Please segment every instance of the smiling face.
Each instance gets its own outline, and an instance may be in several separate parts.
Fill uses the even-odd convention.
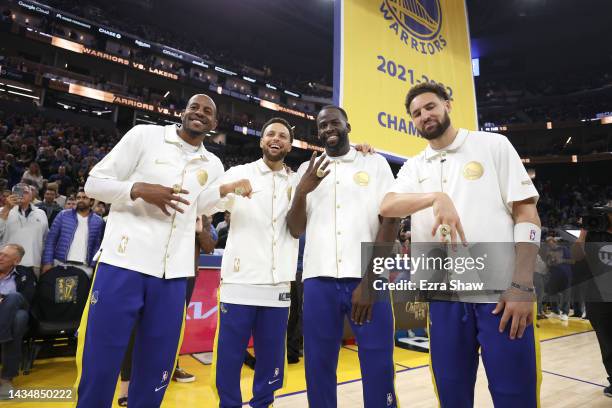
[[[265,158],[273,162],[282,161],[291,150],[291,138],[289,129],[281,123],[275,122],[277,123],[272,123],[265,128],[260,139],[260,146]]]
[[[450,103],[441,99],[434,93],[430,92],[426,92],[415,97],[411,102],[409,108],[409,112],[420,135],[427,140],[431,140],[436,139],[441,136],[449,127],[451,123],[449,115],[450,109]]]
[[[217,112],[216,106],[213,100],[206,95],[199,94],[191,97],[184,111],[181,115],[182,123],[182,129],[184,129],[187,136],[194,138],[204,137],[205,133],[216,128],[217,124],[216,116]]]
[[[349,148],[349,143],[348,134],[351,129],[350,125],[340,110],[333,108],[327,108],[318,113],[317,119],[317,125],[319,138],[330,155],[335,155]]]

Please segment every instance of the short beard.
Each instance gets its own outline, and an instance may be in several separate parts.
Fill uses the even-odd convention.
[[[329,146],[327,143],[327,139],[323,144],[325,149],[330,151],[331,152],[338,152],[343,149],[346,145],[350,143],[348,139],[348,132],[340,132],[339,130],[338,135],[338,140],[335,146]]]
[[[79,211],[84,211],[88,209],[87,205],[85,204],[77,204],[76,206],[76,210]]]
[[[268,151],[264,149],[263,152],[264,157],[271,162],[279,162],[284,160],[288,153],[287,152],[283,152],[277,156],[274,156],[270,155]]]
[[[190,129],[186,126],[183,126],[184,130],[185,130],[185,134],[189,137],[193,139],[196,139],[205,135],[206,133],[206,131],[199,132],[192,129]]]
[[[445,112],[444,117],[441,123],[434,128],[431,132],[427,132],[423,129],[418,131],[421,136],[427,140],[433,140],[438,138],[442,136],[446,130],[450,127],[451,122],[448,113]]]

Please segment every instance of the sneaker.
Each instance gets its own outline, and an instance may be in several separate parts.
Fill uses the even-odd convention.
[[[12,383],[9,381],[5,382],[0,383],[0,400],[7,400],[12,399],[11,393],[14,389]]]
[[[587,316],[586,311],[582,313],[581,318],[583,320],[587,320]]]
[[[176,368],[173,375],[173,380],[178,382],[185,383],[194,382],[195,380],[195,376],[191,374],[188,373],[181,368]]]
[[[568,315],[563,313],[560,313],[559,318],[562,321],[568,321]]]
[[[612,385],[607,386],[609,387],[604,388],[603,392],[605,396],[612,398]]]

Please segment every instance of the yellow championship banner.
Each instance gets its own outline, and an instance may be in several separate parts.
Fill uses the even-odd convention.
[[[451,98],[453,126],[477,130],[477,121],[467,16],[464,1],[460,0],[336,0],[334,15],[334,101],[347,111],[352,128],[351,143],[369,142],[378,151],[391,159],[400,160],[415,155],[426,146],[426,141],[419,136],[404,106],[407,92],[414,85],[425,82],[436,82],[445,87]]]

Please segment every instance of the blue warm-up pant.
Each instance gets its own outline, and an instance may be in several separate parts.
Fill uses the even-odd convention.
[[[337,378],[336,373],[345,317],[350,317],[352,305],[351,300],[353,291],[362,280],[349,278],[341,279],[320,277],[305,279],[304,286],[303,321],[305,367],[309,407],[324,408],[337,408]],[[349,320],[357,341],[363,388],[364,406],[368,408],[398,407],[394,386],[395,370],[393,358],[394,342],[394,321],[392,303],[388,299],[376,301],[373,305],[371,322],[358,325]]]
[[[430,355],[433,380],[441,408],[471,408],[474,404],[474,390],[479,362],[479,350],[480,350],[493,402],[496,408],[527,408],[539,406],[539,392],[541,380],[539,347],[535,323],[527,327],[522,338],[509,339],[509,332],[512,321],[509,321],[503,333],[499,333],[499,325],[503,311],[496,315],[491,314],[497,304],[435,301],[429,304]]]
[[[271,406],[274,400],[274,392],[283,387],[285,381],[286,360],[285,356],[287,327],[289,312],[289,307],[271,307],[220,303],[218,311],[218,324],[213,357],[212,378],[212,384],[217,394],[220,408],[235,408],[243,406],[240,385],[240,375],[250,337],[253,336],[254,350],[256,359],[255,372],[252,391],[254,396],[249,403],[250,407],[262,408]]]
[[[88,301],[81,320],[77,352],[77,399],[76,406],[80,408],[111,408],[122,360],[134,325],[138,322],[133,353],[132,374],[128,394],[130,408],[146,408],[159,407],[173,374],[182,337],[185,308],[186,278],[168,279],[159,278],[111,265],[100,263],[97,268]]]

